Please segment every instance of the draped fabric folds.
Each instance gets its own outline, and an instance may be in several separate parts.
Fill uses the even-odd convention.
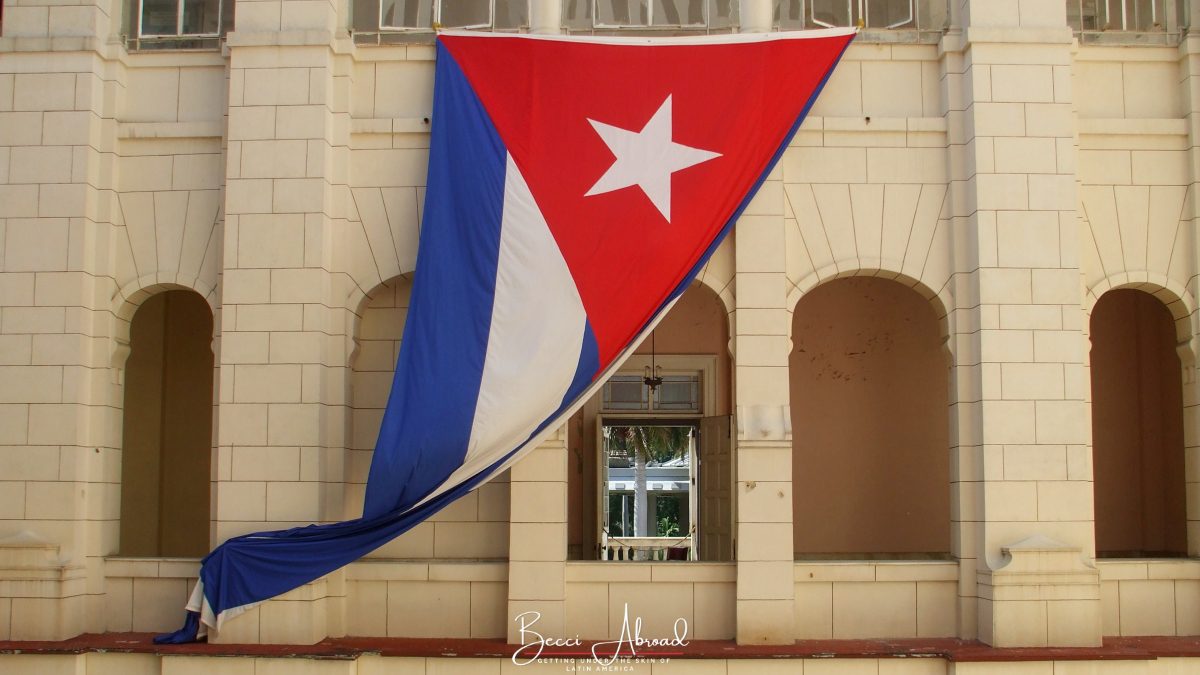
[[[648,333],[706,263],[782,153],[855,32],[839,30],[665,39],[536,36],[446,32],[438,37],[427,190],[412,295],[391,392],[370,468],[363,517],[354,520],[239,536],[225,541],[204,559],[186,627],[160,640],[185,642],[247,608],[319,578],[380,547],[511,465],[582,405]]]

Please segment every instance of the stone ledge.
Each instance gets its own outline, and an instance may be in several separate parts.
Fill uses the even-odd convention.
[[[218,120],[210,122],[118,122],[117,137],[123,140],[150,139],[219,138],[224,137],[224,124]]]
[[[508,563],[500,561],[423,561],[380,559],[363,559],[346,566],[346,578],[347,582],[362,581],[472,581],[487,582],[506,581],[508,574]]]
[[[430,116],[403,118],[359,118],[351,120],[351,134],[428,133],[430,130]]]
[[[1141,637],[1137,638],[1106,638],[1101,647],[1043,648],[995,648],[978,641],[948,638],[812,640],[802,640],[779,646],[739,645],[729,640],[695,640],[672,658],[684,659],[742,659],[819,658],[823,660],[861,658],[939,658],[958,663],[987,662],[1153,660],[1161,658],[1200,658],[1200,637]],[[211,656],[279,657],[352,660],[368,654],[390,657],[510,658],[513,648],[500,639],[411,638],[329,638],[314,645],[212,644],[154,645],[151,633],[107,633],[83,635],[64,641],[0,641],[0,654],[59,654],[108,653],[157,654],[164,657]],[[553,657],[553,649],[547,649],[543,656]]]
[[[1135,118],[1131,119],[1117,118],[1079,118],[1078,123],[1078,128],[1080,135],[1130,135],[1141,136],[1148,135],[1171,136],[1188,136],[1188,122],[1184,119],[1162,118]]]
[[[915,561],[796,561],[794,571],[794,581],[799,582],[907,582],[930,581],[958,581],[959,567],[958,562],[914,560]]]

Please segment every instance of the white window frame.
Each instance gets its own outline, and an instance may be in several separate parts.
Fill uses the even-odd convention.
[[[650,354],[634,354],[628,358],[615,375],[642,375],[653,361],[663,375],[700,375],[700,409],[696,411],[655,411],[652,406],[646,411],[621,410],[603,408],[603,391],[595,397],[595,407],[590,409],[597,415],[597,425],[603,425],[603,419],[629,421],[643,419],[649,421],[668,422],[675,419],[681,423],[694,424],[698,429],[702,419],[716,414],[717,398],[717,376],[718,356],[709,354],[679,355],[675,354],[657,355],[652,358]],[[596,534],[602,541],[596,543],[603,545],[605,538],[605,521],[608,506],[605,499],[608,472],[603,444],[598,442],[595,451],[597,459],[596,484],[597,488]],[[698,508],[693,504],[689,504],[689,519],[693,526],[698,522]],[[693,464],[690,470],[694,479],[697,468],[694,455],[697,449],[693,446]],[[693,552],[698,538],[689,532]],[[689,492],[693,498],[697,493],[698,485],[693,485]]]
[[[863,27],[872,27],[870,21],[870,0],[846,0],[847,15],[850,19],[851,25],[857,25],[860,20]],[[805,16],[804,6],[808,4],[808,20],[814,25],[830,28],[842,27],[819,20],[815,15],[815,4],[808,0],[801,0],[801,16]],[[908,15],[906,19],[881,27],[890,30],[916,23],[916,0],[908,0]],[[857,13],[854,11],[857,6]]]
[[[137,35],[139,40],[186,38],[204,39],[219,38],[223,33],[224,4],[234,0],[218,0],[217,7],[217,31],[212,33],[183,33],[184,10],[188,0],[179,0],[177,7],[176,22],[176,32],[167,34],[143,34],[144,0],[138,0]]]
[[[603,408],[603,390],[598,397],[600,403],[599,412],[607,416],[624,418],[651,417],[658,419],[680,418],[685,419],[702,417],[706,415],[713,415],[716,408],[716,384],[717,356],[701,354],[697,355],[656,355],[653,360],[663,375],[699,375],[700,410],[696,411],[660,411],[653,408],[652,401],[648,411]],[[632,375],[641,376],[651,364],[651,356],[647,354],[635,354],[630,356],[615,375]]]
[[[709,28],[711,24],[711,0],[703,0],[703,23],[691,24],[654,24],[655,8],[655,0],[647,0],[647,23],[609,24],[600,21],[597,3],[605,0],[592,0],[591,5],[592,28],[605,30],[618,29],[694,29]]]
[[[389,26],[384,24],[383,15],[383,0],[377,3],[378,9],[378,26],[380,31],[393,32],[429,32],[433,30],[432,26],[428,27],[410,26]],[[452,27],[457,30],[478,29],[494,29],[496,0],[488,0],[488,22]],[[432,24],[440,24],[442,13],[442,0],[429,0],[432,4],[431,20]],[[526,17],[530,16],[532,12],[530,5],[534,0],[526,0]]]

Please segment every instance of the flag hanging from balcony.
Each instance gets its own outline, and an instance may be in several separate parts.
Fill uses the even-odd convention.
[[[412,296],[391,392],[371,465],[363,517],[352,521],[245,535],[228,540],[205,558],[190,607],[190,626],[161,640],[194,640],[198,622],[212,627],[251,606],[325,575],[381,546],[509,466],[582,405],[653,327],[700,270],[775,164],[855,32],[851,28],[807,32],[710,36],[669,39],[537,36],[446,32],[438,37],[427,191]]]

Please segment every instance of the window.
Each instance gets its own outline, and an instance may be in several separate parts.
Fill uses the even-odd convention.
[[[233,0],[130,0],[127,44],[131,49],[190,48],[216,48],[223,37],[233,26]]]
[[[691,491],[697,428],[692,424],[646,424],[631,421],[603,424],[602,429],[605,474],[604,503],[605,557],[611,559],[684,559],[695,556],[690,552],[694,540],[690,516],[694,509]]]
[[[658,29],[726,29],[738,26],[739,9],[737,0],[563,0],[563,23],[570,30],[637,28]]]
[[[948,18],[947,3],[942,0],[775,0],[775,17],[777,25],[783,29],[842,27],[854,26],[877,29],[899,29],[942,30]]]
[[[731,424],[732,393],[728,309],[713,289],[695,282],[636,351],[568,423],[568,555],[571,560],[670,560],[731,561],[734,553],[734,451]],[[651,367],[662,382],[652,391],[643,380]]]
[[[1084,42],[1145,42],[1153,44],[1164,44],[1166,35],[1178,35],[1186,22],[1186,3],[1181,0],[1067,0],[1068,23]],[[1130,33],[1151,34],[1137,36]]]
[[[528,0],[353,0],[353,26],[356,33],[377,34],[383,32],[401,33],[406,32],[429,32],[436,26],[460,29],[480,29],[515,30],[528,26],[529,16]]]
[[[701,408],[700,376],[696,373],[662,375],[662,367],[658,365],[658,372],[663,381],[652,393],[641,375],[621,374],[613,376],[603,387],[603,410],[608,411],[618,411],[699,413]]]

